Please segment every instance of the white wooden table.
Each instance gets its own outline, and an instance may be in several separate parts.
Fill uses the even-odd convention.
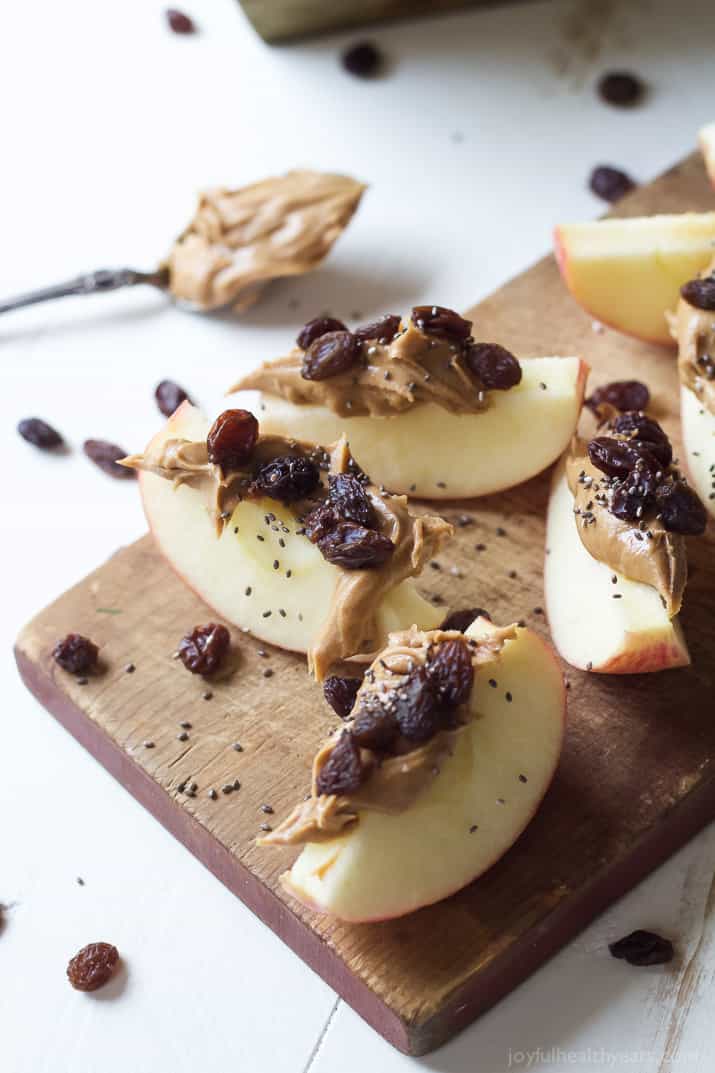
[[[205,184],[237,184],[300,165],[350,172],[371,184],[363,207],[327,265],[312,277],[278,287],[242,322],[188,316],[152,292],[69,300],[1,319],[2,486],[2,715],[0,798],[0,900],[9,905],[0,942],[0,1068],[8,1073],[353,1073],[395,1073],[420,1066],[443,1073],[498,1073],[511,1069],[637,1070],[641,1073],[709,1073],[715,1063],[713,1023],[715,829],[704,833],[501,1004],[442,1050],[418,1061],[396,1054],[153,820],[24,692],[9,654],[16,630],[32,613],[145,528],[134,485],[107,479],[82,457],[81,441],[95,435],[138,449],[159,422],[151,394],[159,378],[174,377],[199,398],[225,387],[251,364],[284,351],[301,323],[325,308],[344,316],[403,310],[422,300],[464,308],[548,249],[553,223],[602,210],[584,186],[591,165],[614,162],[646,180],[693,148],[696,129],[715,112],[713,0],[611,4],[534,2],[379,28],[373,34],[394,61],[388,77],[370,84],[353,80],[337,64],[339,48],[354,35],[271,49],[257,40],[233,0],[192,0],[200,35],[181,39],[166,31],[159,1],[24,0],[4,8],[0,44],[2,91],[2,243],[0,295],[47,283],[105,264],[152,266],[191,212],[195,192]],[[128,969],[95,997],[74,993],[63,976],[69,955],[95,938],[113,941]],[[674,937],[681,959],[669,967],[638,970],[609,958],[607,942],[640,925]],[[653,86],[648,103],[631,113],[609,109],[595,98],[593,79],[613,66],[636,68]],[[58,425],[74,447],[70,457],[48,459],[15,434],[16,420],[35,413]],[[573,29],[591,6],[588,34]]]

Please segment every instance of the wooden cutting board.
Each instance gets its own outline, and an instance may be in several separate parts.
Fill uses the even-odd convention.
[[[336,722],[298,657],[272,649],[262,656],[259,644],[234,629],[238,658],[230,676],[211,686],[212,698],[202,699],[207,688],[171,657],[185,629],[214,616],[167,568],[147,536],[114,557],[30,622],[16,642],[17,665],[29,689],[152,813],[380,1033],[400,1050],[419,1055],[443,1043],[527,976],[597,914],[715,817],[715,703],[715,557],[712,522],[708,537],[691,541],[691,572],[682,619],[693,659],[693,668],[627,678],[589,675],[565,668],[570,687],[568,738],[558,774],[539,813],[511,851],[482,879],[440,904],[391,922],[350,927],[312,914],[291,902],[277,883],[295,853],[257,849],[253,841],[270,805],[280,818],[308,788],[310,763],[317,743]],[[521,618],[546,635],[541,584],[548,474],[505,494],[444,506],[447,517],[470,516],[440,559],[442,570],[427,570],[420,588],[452,607],[484,606],[500,624]],[[627,376],[646,380],[653,390],[655,414],[678,444],[676,368],[672,353],[608,332],[598,333],[565,291],[550,256],[471,310],[477,337],[497,340],[523,354],[579,353],[592,364],[592,385]],[[700,160],[693,156],[623,202],[622,213],[715,209]],[[70,630],[84,632],[102,646],[103,671],[83,686],[57,668],[49,657],[53,642]],[[199,786],[193,798],[178,790],[188,778]],[[225,796],[220,787],[238,778],[242,787]],[[179,740],[181,721],[192,723],[187,741]]]

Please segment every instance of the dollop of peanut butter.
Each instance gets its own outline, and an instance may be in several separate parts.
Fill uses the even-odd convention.
[[[204,310],[229,306],[241,312],[255,303],[264,285],[275,278],[306,273],[320,264],[351,219],[366,187],[350,177],[304,170],[291,172],[234,190],[223,188],[209,190],[202,194],[193,220],[177,240],[163,265],[169,271],[169,290],[176,298],[189,301]]]
[[[393,750],[394,755],[379,755],[368,749],[360,749],[365,776],[359,790],[347,795],[320,794],[317,789],[318,777],[344,730],[350,730],[352,719],[322,743],[313,761],[311,796],[297,806],[272,832],[258,839],[258,845],[296,845],[330,840],[358,821],[360,812],[366,810],[397,814],[408,809],[440,773],[440,764],[454,751],[458,737],[466,732],[472,720],[478,717],[478,704],[468,703],[459,708],[460,722],[454,729],[440,731],[424,744],[414,748],[405,739],[399,738]],[[361,699],[372,693],[382,694],[400,687],[414,668],[425,663],[430,649],[446,640],[464,639],[464,635],[456,631],[421,631],[413,627],[409,630],[390,634],[387,645],[368,669],[357,695],[355,711],[359,708]],[[505,641],[516,637],[516,627],[510,626],[495,631],[486,640],[468,640],[474,669],[497,660]]]
[[[575,437],[566,464],[567,481],[574,498],[574,519],[582,544],[593,557],[629,579],[647,584],[656,589],[670,617],[676,615],[680,608],[687,579],[687,554],[684,536],[667,531],[660,520],[655,516],[640,525],[617,517],[609,509],[609,480],[590,462],[585,441]]]
[[[715,311],[700,310],[681,297],[674,315],[669,318],[671,331],[678,345],[678,369],[681,383],[691,390],[710,413],[715,414]],[[702,275],[706,276],[715,273],[715,258]]]
[[[474,413],[487,409],[490,395],[466,364],[463,346],[424,332],[411,322],[406,327],[403,323],[390,343],[368,340],[362,343],[360,359],[350,370],[322,380],[305,379],[301,374],[305,351],[296,345],[287,356],[263,364],[235,384],[230,391],[257,389],[297,404],[315,404],[324,406],[340,416],[387,416],[403,412],[420,403],[432,402],[453,413]]]

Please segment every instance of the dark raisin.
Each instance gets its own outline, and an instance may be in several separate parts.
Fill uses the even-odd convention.
[[[251,491],[286,503],[295,502],[311,494],[320,483],[320,473],[314,462],[299,456],[279,456],[263,466],[256,473],[251,486]]]
[[[397,687],[391,694],[391,708],[396,718],[402,735],[411,742],[423,742],[432,737],[440,728],[442,720],[436,685],[426,667],[421,666],[414,669],[405,682]]]
[[[507,390],[515,386],[521,381],[522,375],[521,367],[517,359],[507,350],[498,344],[490,343],[478,343],[469,347],[466,353],[466,360],[469,367],[487,389],[492,390]]]
[[[401,322],[401,317],[397,315],[386,314],[374,321],[355,329],[354,334],[361,342],[374,341],[384,344],[390,343],[399,329]]]
[[[615,516],[627,521],[634,522],[642,519],[646,511],[653,502],[653,489],[649,486],[653,483],[649,477],[646,487],[634,477],[635,470],[614,489],[609,502],[609,510]]]
[[[73,674],[85,674],[93,670],[97,665],[99,649],[91,640],[77,633],[69,633],[62,640],[58,641],[53,650],[53,659],[66,671]]]
[[[473,684],[474,673],[471,655],[465,641],[458,639],[443,642],[430,653],[426,669],[436,688],[439,701],[447,707],[452,707],[465,703],[469,699]]]
[[[386,561],[394,551],[395,546],[391,540],[374,530],[365,528],[351,522],[341,522],[327,534],[317,541],[317,545],[326,560],[345,569],[360,569],[377,567]]]
[[[230,645],[230,633],[224,625],[213,623],[196,626],[191,633],[182,638],[178,647],[179,657],[187,670],[195,674],[208,675],[214,673],[222,664],[228,652]]]
[[[641,468],[645,468],[655,474],[661,469],[661,464],[649,449],[650,445],[644,445],[620,440],[610,437],[596,437],[588,443],[588,455],[593,465],[609,476],[621,478],[628,476],[639,460],[642,464]]]
[[[225,471],[241,467],[250,459],[258,439],[259,431],[258,422],[253,414],[243,409],[230,409],[221,413],[214,422],[207,436],[208,457],[210,462],[221,467]]]
[[[183,35],[196,33],[196,28],[194,22],[189,16],[177,9],[166,9],[166,18],[169,26],[174,33]]]
[[[463,633],[468,628],[477,617],[484,617],[491,621],[490,615],[483,608],[471,608],[452,612],[445,618],[440,627],[442,631],[457,630]]]
[[[67,968],[67,975],[71,985],[74,989],[87,992],[96,990],[106,984],[109,980],[119,959],[117,948],[111,944],[104,942],[90,943],[80,950],[70,961]]]
[[[337,525],[339,520],[333,507],[328,503],[322,503],[313,509],[305,518],[303,522],[303,527],[305,534],[315,544],[328,534]]]
[[[400,732],[400,728],[395,713],[379,704],[379,699],[373,693],[374,703],[368,703],[359,710],[351,728],[352,737],[360,747],[369,749],[376,752],[385,752],[389,750]]]
[[[412,321],[419,329],[427,334],[455,342],[462,342],[470,336],[472,327],[472,322],[463,318],[453,310],[444,307],[424,305],[413,308],[411,316]]]
[[[595,412],[602,404],[607,403],[622,412],[627,411],[641,411],[647,408],[650,398],[649,388],[640,381],[634,380],[626,381],[615,381],[595,389],[585,401],[585,405]]]
[[[115,478],[124,479],[133,479],[137,476],[135,470],[118,465],[118,460],[126,457],[127,452],[117,445],[101,440],[89,439],[84,442],[83,449],[88,458],[107,474]]]
[[[376,523],[375,510],[361,482],[355,476],[345,473],[329,476],[329,492],[330,500],[341,519],[351,520],[367,528],[372,528]]]
[[[674,949],[671,941],[650,931],[638,929],[621,939],[609,945],[609,951],[614,958],[626,960],[630,965],[641,966],[663,964],[671,961],[674,955]]]
[[[715,311],[715,273],[702,279],[698,278],[686,282],[681,288],[680,293],[685,300],[696,308],[711,312]]]
[[[329,332],[342,332],[347,330],[346,325],[339,320],[331,317],[319,317],[313,319],[305,324],[298,336],[296,341],[298,346],[305,351],[309,349],[313,342]]]
[[[644,93],[645,87],[642,81],[636,76],[628,72],[615,71],[604,74],[598,82],[598,93],[605,102],[618,107],[626,107],[634,105],[640,101]]]
[[[621,414],[613,421],[611,428],[620,435],[628,437],[634,446],[644,446],[656,457],[663,467],[669,466],[672,459],[672,447],[666,433],[657,422],[637,410],[633,409]]]
[[[17,427],[18,433],[28,442],[41,449],[51,449],[63,445],[64,441],[61,435],[51,426],[39,418],[28,418],[20,421]]]
[[[162,380],[157,386],[155,390],[155,400],[160,411],[164,416],[169,417],[173,414],[184,401],[193,402],[187,392],[179,385],[173,381],[169,380]]]
[[[661,519],[666,530],[684,535],[700,535],[705,531],[707,524],[707,513],[701,501],[694,491],[683,480],[677,480],[670,483],[664,483],[656,489],[656,500]]]
[[[625,172],[612,166],[600,165],[592,170],[589,180],[589,186],[592,192],[603,200],[612,203],[617,201],[635,188],[636,184]]]
[[[330,676],[323,682],[323,692],[326,700],[341,719],[346,719],[350,714],[354,705],[357,693],[362,683],[362,679],[337,676]]]
[[[304,379],[319,381],[341,374],[353,366],[360,354],[361,345],[358,339],[350,331],[333,331],[322,335],[313,342],[305,354],[302,365],[301,374]]]
[[[324,765],[317,776],[316,787],[318,794],[335,795],[348,794],[356,791],[360,786],[362,779],[362,771],[359,748],[357,744],[352,738],[349,732],[343,731]]]
[[[383,64],[382,54],[372,42],[359,42],[345,50],[342,55],[342,65],[350,73],[358,77],[367,78],[374,76],[379,72]]]

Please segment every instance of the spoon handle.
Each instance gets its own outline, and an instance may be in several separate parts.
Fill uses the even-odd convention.
[[[149,274],[128,268],[102,269],[80,275],[63,283],[21,294],[5,300],[0,300],[0,314],[50,300],[67,296],[101,293],[139,284],[148,284],[163,289],[168,285],[168,271],[163,268]]]

